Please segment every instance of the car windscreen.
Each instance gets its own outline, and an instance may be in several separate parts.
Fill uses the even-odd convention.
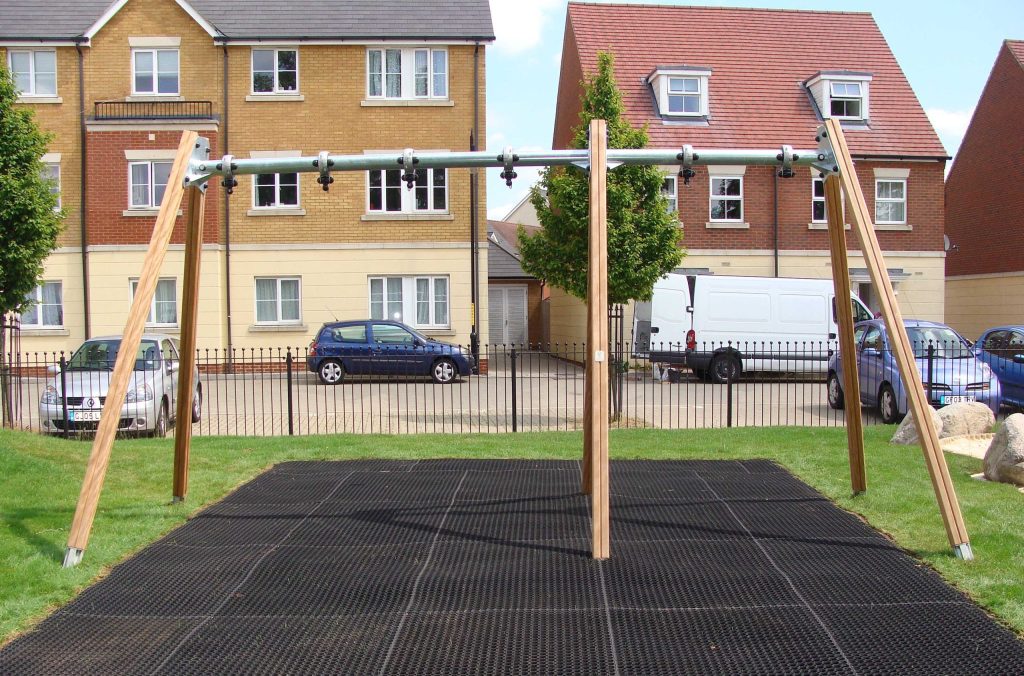
[[[907,327],[907,334],[916,357],[929,357],[929,345],[934,350],[933,355],[937,358],[964,358],[972,356],[969,346],[957,333],[946,327]]]
[[[87,341],[81,346],[70,359],[67,367],[71,370],[112,370],[121,344],[121,339]],[[137,371],[149,371],[156,370],[160,363],[160,353],[156,341],[143,340],[140,344],[133,369]]]

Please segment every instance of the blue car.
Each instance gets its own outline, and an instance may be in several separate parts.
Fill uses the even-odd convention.
[[[1024,408],[1024,325],[1013,325],[987,329],[981,336],[975,345],[975,353],[978,359],[988,364],[998,378],[1002,388],[1003,404]]]
[[[984,403],[997,414],[1001,401],[1001,389],[999,380],[988,365],[976,357],[969,343],[951,328],[941,323],[917,320],[904,320],[905,325],[921,378],[932,405],[938,407],[960,402],[976,401]],[[861,399],[862,404],[877,408],[883,422],[888,424],[899,422],[908,412],[907,394],[891,350],[884,323],[880,318],[856,324],[854,332]],[[829,360],[827,388],[829,405],[836,410],[844,407],[842,363],[837,352]]]
[[[383,320],[361,320],[337,322],[324,324],[310,345],[307,360],[307,369],[316,374],[322,383],[332,385],[340,384],[346,375],[429,375],[437,384],[453,383],[458,377],[472,374],[473,357],[460,347],[429,339],[403,323]]]

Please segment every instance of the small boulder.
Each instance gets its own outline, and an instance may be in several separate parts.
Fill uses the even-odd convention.
[[[1024,486],[1024,414],[1018,413],[1009,416],[997,431],[987,452],[984,459],[984,471],[985,477],[992,481],[1011,483]]]
[[[943,425],[940,437],[944,438],[955,436],[990,433],[995,421],[995,417],[991,409],[985,404],[978,402],[963,402],[949,405],[939,409],[938,414],[943,421]]]
[[[904,445],[911,445],[919,443],[919,439],[912,414],[907,414],[904,419],[891,439],[889,443]],[[940,437],[943,436],[943,420],[935,410],[930,407],[929,408],[933,424]]]

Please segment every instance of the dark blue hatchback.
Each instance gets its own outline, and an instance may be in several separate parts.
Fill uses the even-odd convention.
[[[436,383],[447,384],[472,373],[473,357],[458,346],[429,339],[403,323],[383,320],[362,320],[325,323],[310,345],[307,360],[307,368],[316,374],[322,383],[332,385],[340,383],[346,375],[381,375],[430,376]]]
[[[984,331],[975,345],[975,352],[978,358],[989,365],[1001,383],[1003,396],[1003,403],[1024,409],[1024,325],[1012,325],[993,328]]]

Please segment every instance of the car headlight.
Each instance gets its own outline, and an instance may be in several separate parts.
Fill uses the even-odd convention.
[[[126,396],[126,403],[132,403],[146,401],[150,401],[154,399],[153,391],[149,384],[144,384],[137,386],[134,390],[130,390]]]
[[[43,404],[47,404],[54,405],[62,403],[62,398],[55,387],[52,385],[48,385],[43,393],[42,393],[40,401]]]

